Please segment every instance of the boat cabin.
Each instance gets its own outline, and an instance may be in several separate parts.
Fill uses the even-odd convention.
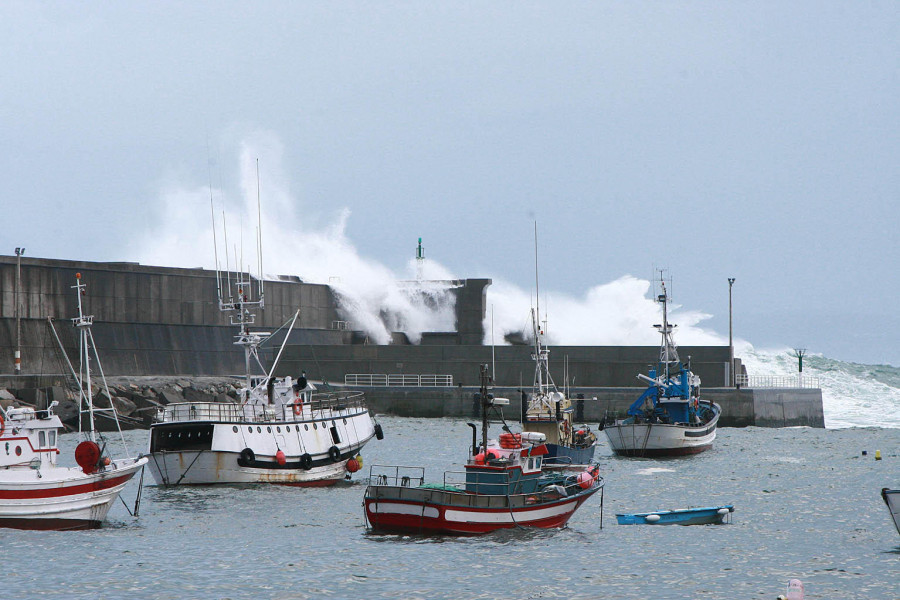
[[[58,453],[58,433],[63,427],[59,417],[48,411],[36,411],[28,406],[19,408],[10,408],[0,414],[0,468],[8,468],[14,466],[30,466],[35,469],[56,464]]]
[[[538,481],[541,475],[543,457],[549,452],[543,443],[534,444],[526,442],[522,443],[521,434],[503,434],[510,436],[512,441],[505,443],[502,439],[499,445],[489,445],[488,450],[473,455],[466,465],[466,493],[483,495],[507,495],[535,493],[538,489]]]

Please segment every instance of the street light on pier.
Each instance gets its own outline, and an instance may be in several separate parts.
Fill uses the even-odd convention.
[[[15,366],[15,374],[18,375],[21,373],[21,356],[20,352],[21,342],[20,314],[19,299],[21,257],[25,251],[25,247],[16,247],[15,252],[17,259],[16,279],[14,300],[15,304],[16,332],[16,348],[14,356]]]
[[[734,387],[736,379],[735,370],[733,339],[732,310],[732,287],[735,281],[735,278],[728,278],[729,288],[729,343],[730,355],[729,372],[731,375],[730,387]]]

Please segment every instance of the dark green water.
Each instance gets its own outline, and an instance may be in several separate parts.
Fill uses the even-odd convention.
[[[369,464],[425,465],[429,479],[438,479],[444,470],[460,470],[472,433],[463,420],[382,419],[386,439],[371,442],[364,453],[366,467],[352,482],[329,489],[304,489],[269,486],[144,489],[140,519],[134,520],[118,502],[104,529],[82,532],[30,532],[0,529],[4,570],[0,597],[5,599],[46,598],[279,598],[484,598],[775,599],[792,577],[804,581],[807,599],[900,599],[900,538],[878,493],[882,487],[900,487],[900,429],[720,429],[714,450],[693,457],[663,460],[614,458],[604,443],[596,452],[606,481],[602,530],[599,494],[581,508],[563,531],[506,531],[477,538],[428,538],[370,535],[365,531],[362,499]],[[732,524],[715,526],[618,526],[614,513],[719,504],[735,504]],[[129,443],[143,450],[148,432],[128,432]],[[132,504],[137,485],[131,484],[123,496]],[[64,436],[69,447],[78,440]],[[879,449],[884,460],[873,459]]]

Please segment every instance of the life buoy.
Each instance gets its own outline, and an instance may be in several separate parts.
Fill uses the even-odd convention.
[[[309,453],[305,453],[301,455],[299,460],[301,468],[305,470],[309,470],[312,466],[312,458]]]
[[[301,415],[303,410],[303,406],[302,401],[298,400],[294,403],[293,408],[293,413],[296,417]]]
[[[341,457],[341,453],[337,446],[333,446],[329,449],[328,454],[332,461],[336,462],[339,461]]]
[[[521,434],[504,433],[499,435],[499,440],[501,448],[508,449],[516,449],[521,448],[521,441],[522,437]]]

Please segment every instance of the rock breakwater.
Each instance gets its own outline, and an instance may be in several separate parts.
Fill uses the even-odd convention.
[[[242,380],[238,378],[208,377],[116,377],[108,379],[108,395],[106,389],[96,383],[91,384],[94,408],[104,409],[115,408],[121,429],[147,429],[157,418],[159,411],[169,404],[183,402],[212,402],[237,403]],[[52,412],[58,415],[68,431],[77,431],[79,415],[77,385],[70,384],[35,388],[0,388],[0,404],[5,409],[11,407],[30,407],[38,411],[45,411],[52,405]],[[115,421],[107,410],[95,412],[96,429],[103,431],[115,431]]]

